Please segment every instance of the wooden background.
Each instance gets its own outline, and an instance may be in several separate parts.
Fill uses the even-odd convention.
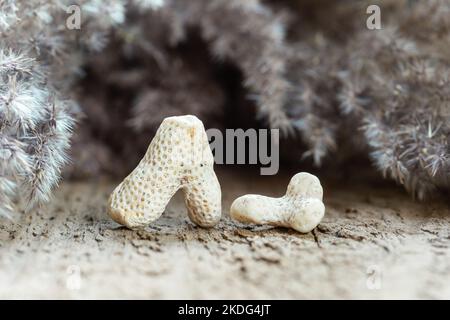
[[[16,221],[0,220],[0,298],[206,298],[210,299],[271,298],[450,298],[450,204],[443,198],[424,203],[416,203],[401,189],[391,185],[330,181],[323,179],[327,212],[323,221],[314,232],[303,235],[287,229],[249,226],[234,223],[228,216],[228,210],[233,198],[246,193],[258,193],[270,195],[283,195],[291,174],[266,177],[232,171],[221,171],[219,175],[223,194],[223,219],[215,229],[202,229],[195,226],[188,220],[181,194],[177,194],[169,205],[163,217],[145,230],[133,231],[121,227],[109,219],[106,213],[106,201],[117,182],[100,181],[77,183],[63,183],[51,204],[35,213],[19,216]]]

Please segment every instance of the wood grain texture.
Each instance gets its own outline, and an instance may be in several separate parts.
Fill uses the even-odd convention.
[[[284,194],[290,176],[282,174],[275,177],[263,177],[225,171],[219,173],[223,196],[223,218],[215,229],[202,229],[189,222],[181,194],[176,195],[161,218],[144,230],[134,231],[123,228],[108,218],[106,211],[107,198],[117,184],[106,181],[75,183],[63,183],[53,202],[46,208],[34,213],[22,216],[15,222],[0,220],[0,298],[207,298],[212,299],[275,298],[450,298],[450,205],[443,199],[421,204],[413,201],[400,189],[382,184],[372,186],[324,181],[324,200],[327,210],[324,220],[314,232],[303,235],[287,229],[251,226],[245,226],[231,221],[228,214],[230,204],[238,196],[249,192],[276,196]],[[79,287],[70,282],[74,276],[73,270],[80,270]],[[378,284],[380,289],[370,289]]]

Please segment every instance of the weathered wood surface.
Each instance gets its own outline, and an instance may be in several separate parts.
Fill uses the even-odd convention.
[[[250,227],[236,224],[228,218],[228,208],[234,198],[245,193],[283,194],[290,176],[262,177],[226,172],[220,175],[223,190],[224,218],[215,229],[200,229],[189,222],[181,195],[177,195],[170,203],[163,217],[143,231],[133,231],[118,226],[107,217],[105,208],[107,197],[115,185],[109,182],[63,183],[54,200],[47,208],[21,217],[15,223],[0,219],[0,298],[238,298],[450,298],[450,205],[443,199],[424,204],[415,203],[400,189],[379,185],[375,187],[325,182],[326,217],[314,232],[304,235],[282,228]]]

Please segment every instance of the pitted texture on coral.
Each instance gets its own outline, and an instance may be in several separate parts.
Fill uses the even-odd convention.
[[[185,196],[185,200],[188,210],[188,214],[191,220],[195,223],[202,226],[212,226],[218,222],[218,218],[220,218],[221,206],[221,193],[216,191],[220,190],[220,186],[213,170],[204,170],[205,166],[202,164],[193,170],[189,176],[186,176],[186,180],[183,185],[183,189]],[[216,214],[217,211],[219,215]]]
[[[277,226],[289,227],[304,233],[311,231],[319,224],[325,213],[325,207],[322,201],[323,195],[323,190],[318,178],[310,174],[302,172],[293,176],[287,188],[286,195],[279,198],[273,198],[265,196],[251,194],[240,197],[233,202],[231,206],[230,213],[233,219],[245,223],[265,224]]]
[[[217,223],[221,215],[221,192],[219,183],[213,169],[214,160],[208,142],[207,136],[202,123],[197,117],[188,115],[189,116],[172,117],[166,118],[162,123],[150,145],[146,154],[134,171],[114,190],[109,201],[109,214],[117,222],[130,227],[145,226],[160,217],[169,201],[179,188],[183,189],[189,216],[192,221],[200,226],[209,227]]]

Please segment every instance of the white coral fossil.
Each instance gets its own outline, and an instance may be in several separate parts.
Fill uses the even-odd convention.
[[[144,157],[135,169],[112,193],[109,200],[108,211],[113,220],[130,228],[144,227],[160,217],[169,201],[180,187],[184,192],[189,217],[194,223],[202,227],[213,227],[221,218],[221,191],[219,183],[213,169],[214,160],[209,145],[207,136],[202,122],[194,115],[168,117],[164,119],[149,147]]]
[[[287,188],[286,196],[275,198],[260,195],[250,194],[238,198],[231,204],[230,214],[233,219],[245,223],[266,224],[276,226],[290,227],[302,233],[306,233],[311,231],[319,224],[323,217],[325,212],[325,207],[322,201],[323,195],[323,190],[318,178],[308,173],[302,172],[293,176]]]

